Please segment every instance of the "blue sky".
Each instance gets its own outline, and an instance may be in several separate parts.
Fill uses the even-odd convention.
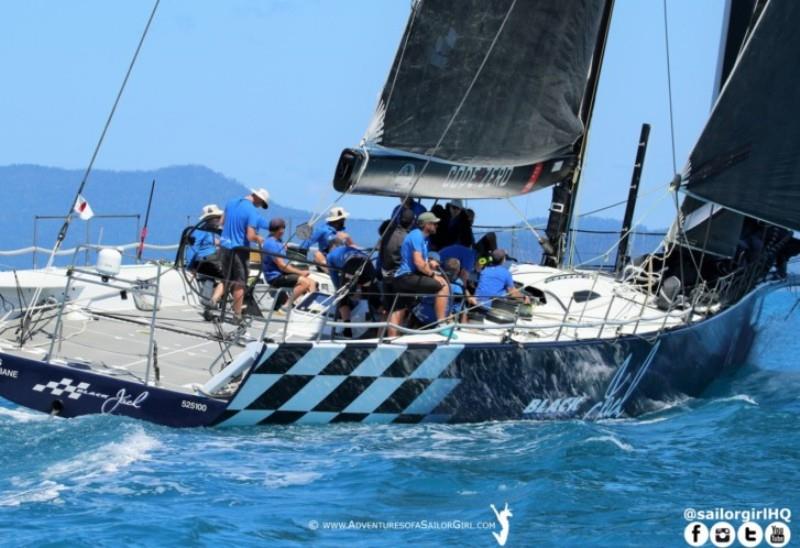
[[[252,186],[264,186],[283,204],[315,210],[326,206],[335,196],[330,181],[340,149],[357,144],[371,116],[409,14],[410,0],[227,0],[163,0],[96,165],[100,169],[147,169],[182,164],[202,164]],[[143,0],[6,1],[0,5],[0,164],[29,163],[70,168],[85,168],[152,5]],[[672,179],[662,4],[661,0],[618,0],[592,130],[578,211],[587,211],[625,198],[641,122],[648,121],[654,126],[643,177],[643,193]],[[724,0],[668,0],[678,170],[682,166],[710,110]],[[636,214],[650,226],[666,226],[674,216],[674,208],[661,191],[643,197]],[[358,217],[377,218],[395,204],[394,199],[348,197],[344,203]],[[472,202],[482,224],[509,223],[517,217],[505,202]],[[549,191],[517,199],[518,207],[532,216],[544,214],[549,202]],[[103,190],[89,185],[87,197]],[[621,208],[606,214],[621,217]]]

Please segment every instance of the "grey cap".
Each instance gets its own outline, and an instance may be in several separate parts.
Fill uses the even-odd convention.
[[[427,223],[437,223],[441,220],[434,214],[430,212],[422,212],[417,218],[417,223],[421,226]]]
[[[500,248],[493,250],[491,256],[492,256],[493,262],[498,264],[502,262],[506,258],[506,254],[505,250],[504,250]]]

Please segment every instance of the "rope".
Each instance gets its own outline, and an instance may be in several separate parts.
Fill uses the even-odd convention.
[[[0,251],[0,256],[17,256],[32,253],[48,252],[53,250],[37,246],[31,246],[29,247],[10,250]],[[156,244],[149,244],[145,243],[143,248],[160,251],[172,251],[178,248],[178,244],[166,244],[162,245]],[[57,256],[69,255],[78,251],[78,247],[62,249],[54,253]],[[135,248],[139,246],[138,242],[131,243],[117,246],[110,245],[105,247],[113,247],[118,248],[124,251]]]
[[[663,8],[664,30],[666,58],[666,65],[667,79],[670,128],[671,146],[673,173],[677,173],[676,149],[675,140],[673,109],[672,87],[671,82],[671,69],[668,25],[667,0],[662,0]]]

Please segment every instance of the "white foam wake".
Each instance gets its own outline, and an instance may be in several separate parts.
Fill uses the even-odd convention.
[[[604,436],[599,436],[587,438],[585,441],[586,443],[593,442],[609,442],[613,444],[623,451],[630,452],[634,451],[634,447],[627,443],[620,440],[614,436],[610,435]]]

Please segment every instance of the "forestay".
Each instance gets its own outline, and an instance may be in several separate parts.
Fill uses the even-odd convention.
[[[605,0],[422,0],[415,4],[377,108],[361,147],[343,151],[333,185],[340,191],[402,196],[482,198],[512,196],[542,188],[569,175],[575,164],[574,145],[584,131],[580,113],[605,4]]]

